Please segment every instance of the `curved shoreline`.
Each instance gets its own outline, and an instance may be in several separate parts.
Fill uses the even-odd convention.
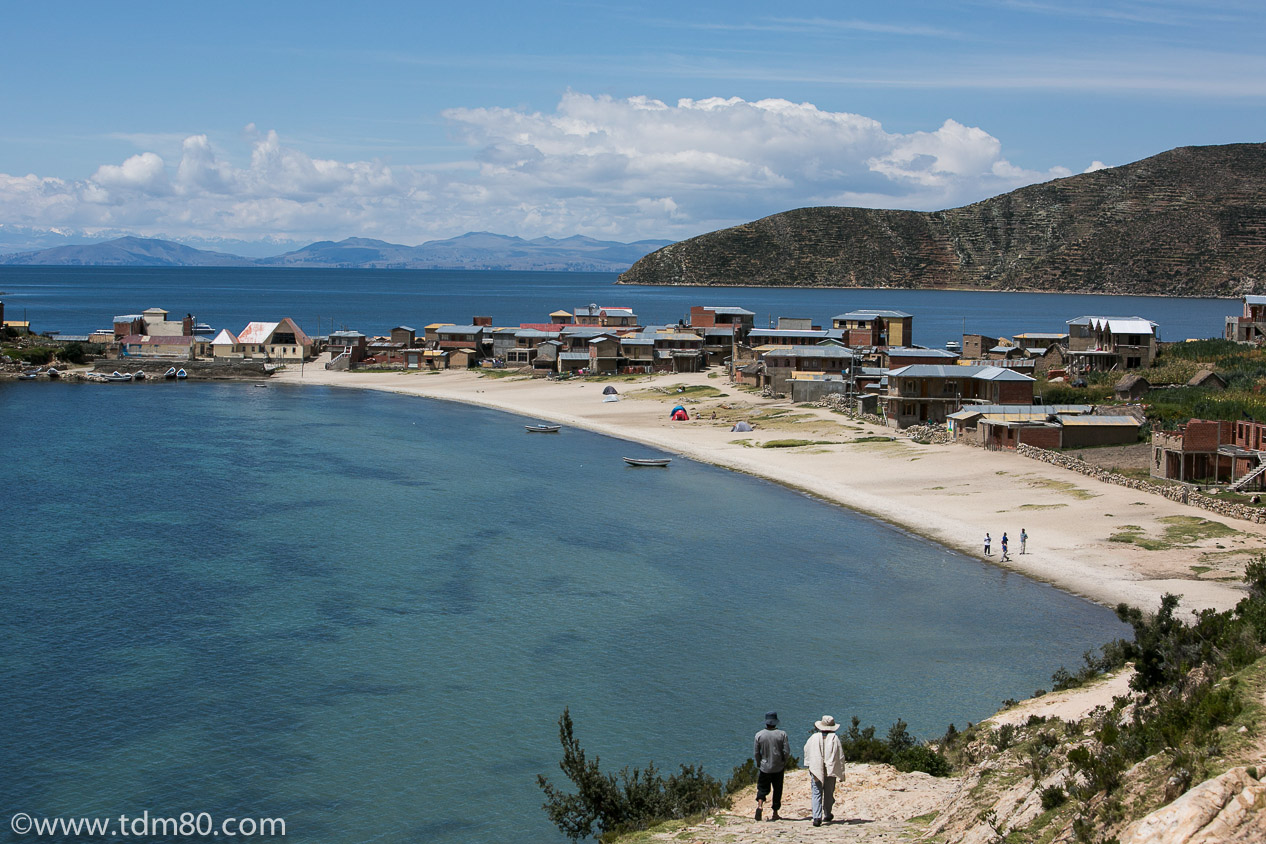
[[[332,372],[315,367],[277,372],[274,381],[377,390],[469,404],[574,427],[641,444],[768,480],[830,503],[840,505],[998,566],[998,543],[1004,530],[1018,537],[1023,527],[1030,535],[1028,554],[1019,554],[1018,540],[1012,539],[1011,565],[1000,566],[1109,607],[1123,601],[1150,611],[1166,592],[1182,595],[1184,607],[1228,609],[1244,594],[1238,582],[1247,558],[1266,550],[1266,527],[1232,519],[1217,519],[1237,531],[1233,536],[1203,539],[1156,552],[1110,538],[1129,525],[1148,535],[1163,535],[1170,517],[1206,517],[1208,513],[1152,495],[1097,482],[1067,470],[1015,455],[956,445],[925,446],[899,438],[891,442],[856,442],[870,436],[890,436],[895,432],[817,409],[753,396],[707,374],[669,375],[614,382],[625,398],[617,403],[600,402],[601,382],[484,377],[478,372]],[[686,401],[689,409],[719,416],[677,424],[667,420],[667,409],[677,401],[670,392],[637,398],[626,395],[670,384],[719,388],[725,395]],[[787,423],[774,416],[751,434],[731,434],[728,419],[765,414],[797,418]],[[759,448],[761,443],[799,434],[814,444],[791,448]],[[983,556],[978,541],[988,530],[994,537],[994,555]]]

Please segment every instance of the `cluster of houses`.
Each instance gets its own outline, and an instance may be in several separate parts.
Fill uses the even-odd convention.
[[[1051,447],[1136,441],[1141,418],[1102,414],[1087,406],[1046,406],[1034,392],[1037,375],[1060,379],[1095,370],[1138,370],[1151,365],[1157,350],[1157,324],[1137,317],[1084,316],[1069,321],[1066,333],[1027,333],[1008,338],[970,334],[942,349],[915,346],[912,315],[898,310],[864,309],[837,314],[824,326],[804,318],[779,318],[774,327],[756,327],[754,312],[735,306],[696,306],[676,325],[643,325],[630,307],[589,305],[550,313],[546,322],[497,327],[489,317],[474,317],[469,324],[434,323],[419,331],[404,324],[377,338],[352,330],[333,331],[326,337],[311,338],[291,319],[250,323],[236,334],[197,323],[191,315],[173,321],[161,308],[115,317],[108,348],[119,358],[260,359],[273,363],[302,362],[328,351],[327,368],[390,367],[412,370],[482,367],[510,368],[542,376],[697,372],[713,366],[726,367],[734,381],[806,402],[838,394],[864,412],[881,414],[891,426],[938,425],[992,448],[1013,448],[1020,442]]]

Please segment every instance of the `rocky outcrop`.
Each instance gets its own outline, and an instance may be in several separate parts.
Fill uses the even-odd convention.
[[[1155,811],[1127,827],[1120,839],[1120,844],[1230,844],[1266,841],[1266,786],[1243,766],[1230,770],[1193,788],[1172,803]]]
[[[1178,148],[1136,163],[1034,185],[969,206],[937,212],[920,212],[831,207],[797,209],[667,246],[637,261],[619,280],[625,284],[879,287],[1020,290],[1131,294],[1232,296],[1266,289],[1266,143]]]

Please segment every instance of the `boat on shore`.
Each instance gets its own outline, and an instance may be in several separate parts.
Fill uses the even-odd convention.
[[[541,433],[556,433],[560,431],[561,425],[551,425],[543,423],[537,423],[539,424],[525,425],[524,427],[527,432]]]
[[[177,369],[173,366],[168,369],[164,374],[164,378],[170,380],[174,380],[177,376]]]
[[[175,372],[175,378],[178,380],[183,380],[187,378],[187,371],[183,368],[181,368]]]
[[[110,374],[104,376],[104,380],[108,382],[129,382],[133,380],[133,376],[130,374],[125,374],[115,370]]]
[[[36,380],[38,376],[38,372],[26,371],[28,372],[23,372],[18,375],[18,380]]]
[[[137,370],[133,375],[133,379],[138,381],[146,379],[147,375],[143,370]]]
[[[55,379],[60,378],[62,373],[54,367],[50,367],[46,372],[49,378]]]
[[[638,467],[667,467],[671,461],[671,458],[638,458],[624,457],[622,458],[629,466]]]

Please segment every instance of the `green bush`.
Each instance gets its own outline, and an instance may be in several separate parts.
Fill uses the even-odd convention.
[[[559,767],[576,788],[576,793],[565,793],[554,787],[544,775],[538,775],[538,784],[546,796],[544,807],[550,819],[564,835],[574,841],[597,834],[600,839],[609,834],[641,829],[660,821],[700,814],[729,805],[722,784],[699,767],[682,765],[679,772],[664,779],[652,763],[643,769],[625,767],[616,775],[601,773],[597,756],[589,761],[575,736],[569,710],[565,709],[559,720],[559,736],[564,755]]]
[[[1058,785],[1051,785],[1041,791],[1041,803],[1043,810],[1048,811],[1055,809],[1064,804],[1067,800],[1067,796],[1063,788]]]
[[[18,358],[31,364],[40,366],[48,364],[53,359],[53,353],[51,348],[36,346],[18,350],[16,354]]]

